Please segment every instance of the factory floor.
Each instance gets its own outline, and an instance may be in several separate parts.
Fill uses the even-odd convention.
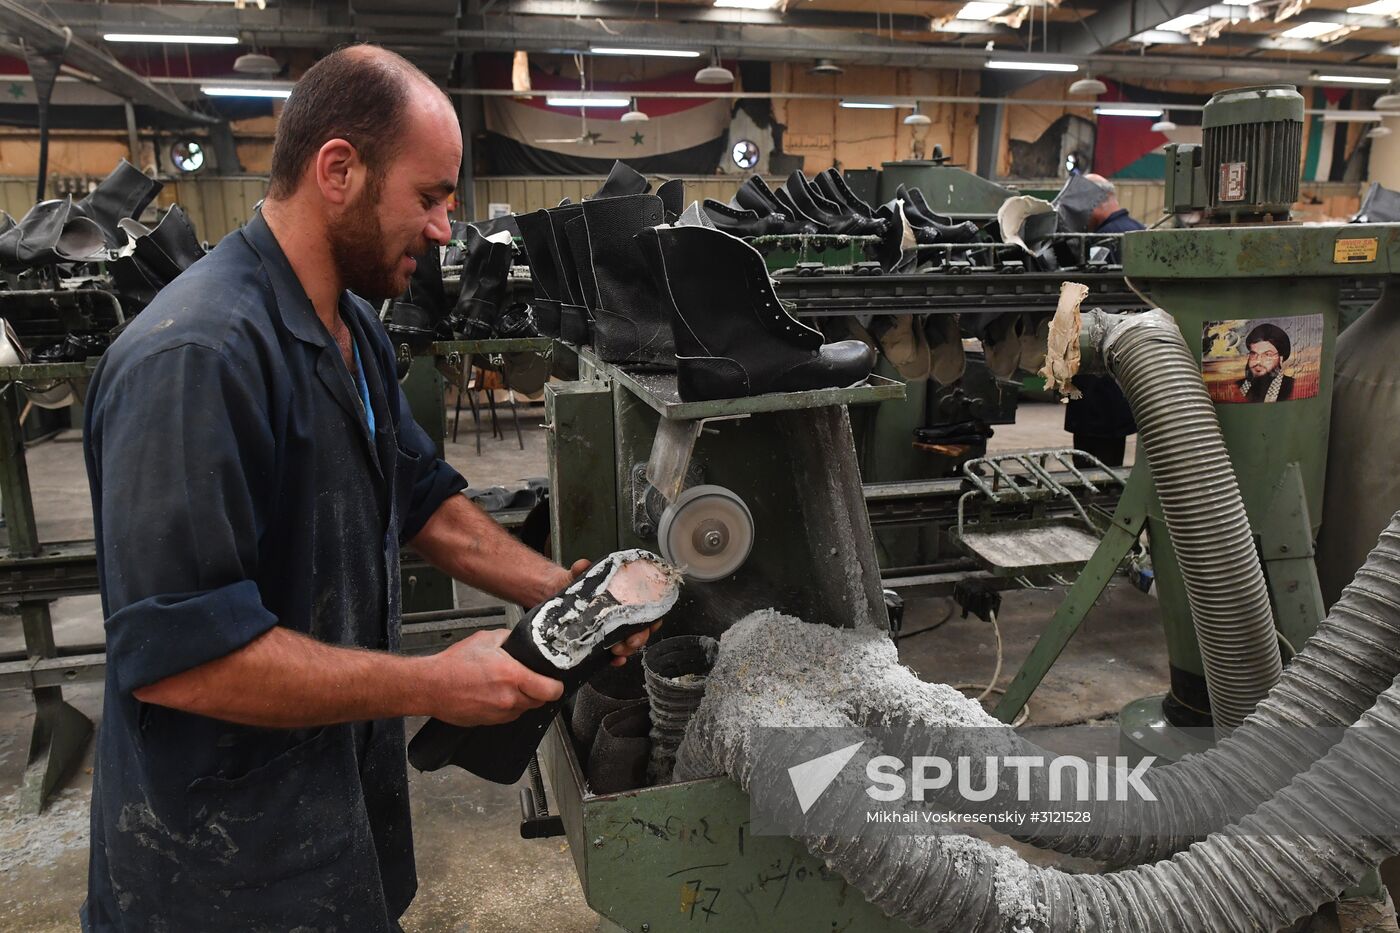
[[[583,899],[571,857],[562,839],[524,841],[519,837],[517,789],[492,785],[453,769],[425,775],[409,772],[420,891],[403,924],[406,931],[471,931],[485,933],[592,933],[598,921]],[[85,895],[91,752],[42,816],[20,815],[17,794],[25,762],[33,708],[25,692],[0,692],[0,930],[37,932],[77,929],[77,911]],[[1048,724],[1110,720],[1127,701],[1164,690],[1168,675],[1154,600],[1121,581],[1114,583],[1033,698],[1031,722]],[[67,433],[30,449],[29,465],[43,541],[92,536],[81,445],[76,431]],[[986,683],[997,661],[992,627],[976,619],[952,617],[936,628],[905,639],[900,656],[928,680]],[[483,436],[480,456],[470,433],[448,447],[448,458],[477,486],[518,484],[526,477],[545,475],[545,439],[538,405],[520,412],[525,449],[520,451],[506,414],[504,440]],[[1061,598],[1057,591],[1021,591],[1007,595],[1000,620],[1005,655],[1001,684],[1010,679]],[[1017,425],[998,429],[994,444],[999,449],[1068,445],[1057,404],[1023,404]],[[60,644],[101,641],[102,625],[97,597],[65,599],[54,605],[55,630]],[[946,599],[911,600],[903,626],[910,634],[938,623],[951,612]],[[101,687],[95,684],[65,688],[65,697],[96,721],[101,717]],[[0,651],[20,648],[19,618],[0,614]],[[1084,862],[1070,868],[1093,870]]]

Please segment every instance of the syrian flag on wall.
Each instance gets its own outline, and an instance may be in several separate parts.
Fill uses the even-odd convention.
[[[1201,106],[1205,101],[1206,95],[1152,90],[1105,79],[1109,91],[1098,97],[1098,104],[1127,103],[1160,106],[1163,111],[1161,118],[1098,115],[1093,171],[1108,178],[1161,179],[1165,177],[1165,158],[1160,149],[1167,143],[1197,141],[1201,119],[1200,110],[1172,110],[1172,104]],[[1182,138],[1172,138],[1150,129],[1157,121],[1169,119],[1183,129]]]
[[[605,175],[615,160],[622,160],[640,172],[668,174],[713,174],[725,147],[731,110],[727,99],[683,98],[643,98],[637,102],[650,119],[644,122],[623,123],[619,119],[627,108],[550,107],[543,96],[524,99],[488,96],[484,101],[486,136],[484,150],[489,175]],[[693,68],[642,82],[596,82],[589,93],[629,98],[638,92],[696,91]],[[479,87],[511,89],[509,57],[480,55],[477,60]],[[578,82],[562,75],[553,75],[531,67],[530,76],[532,90],[578,95]]]
[[[1305,180],[1323,182],[1344,180],[1347,158],[1348,123],[1325,121],[1322,114],[1313,114],[1310,118],[1303,172]],[[1351,108],[1353,97],[1351,89],[1332,87],[1314,87],[1311,107],[1329,110],[1345,110]]]

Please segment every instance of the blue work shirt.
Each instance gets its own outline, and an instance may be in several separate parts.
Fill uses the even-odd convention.
[[[263,217],[259,214],[165,288],[113,344],[94,374],[87,401],[85,451],[92,494],[107,650],[104,716],[98,736],[92,804],[89,892],[82,913],[83,928],[96,931],[291,930],[393,931],[416,891],[402,719],[288,730],[247,727],[137,701],[132,691],[236,651],[277,624],[333,645],[393,651],[400,635],[400,549],[444,501],[467,485],[413,420],[396,381],[392,347],[368,303],[346,292],[338,305],[358,349],[375,428],[371,434],[355,382]]]

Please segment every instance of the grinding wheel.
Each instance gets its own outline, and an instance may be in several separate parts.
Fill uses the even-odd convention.
[[[755,535],[752,514],[743,500],[726,488],[715,485],[698,485],[685,490],[664,510],[658,523],[658,546],[664,559],[681,570],[688,579],[704,582],[718,580],[730,575],[745,563],[752,549]]]

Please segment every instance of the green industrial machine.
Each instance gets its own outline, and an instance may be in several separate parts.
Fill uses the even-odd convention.
[[[899,185],[919,188],[932,209],[957,220],[994,218],[1002,203],[1019,192],[983,178],[962,168],[945,164],[945,159],[929,160],[907,160],[882,163],[877,191],[880,204],[893,199]]]
[[[1260,555],[1285,656],[1308,639],[1325,613],[1313,559],[1313,542],[1321,522],[1339,301],[1342,288],[1356,278],[1400,274],[1400,226],[1300,225],[1278,223],[1297,196],[1303,99],[1291,87],[1244,88],[1214,96],[1204,112],[1204,145],[1169,147],[1168,207],[1179,213],[1202,211],[1207,222],[1195,228],[1149,230],[1125,236],[1124,271],[1130,286],[1174,319],[1199,363],[1212,398]],[[1111,527],[994,712],[1005,722],[1015,717],[1143,531],[1147,532],[1171,667],[1171,693],[1134,701],[1120,715],[1121,739],[1126,752],[1172,760],[1209,745],[1208,717],[1209,701],[1190,608],[1146,459],[1140,458],[1121,497]],[[1271,397],[1247,394],[1248,341],[1261,325],[1278,327],[1291,336],[1288,390]]]
[[[666,621],[666,634],[718,634],[750,611],[770,607],[825,625],[887,625],[887,620],[846,407],[900,398],[903,386],[877,377],[867,386],[697,403],[679,401],[674,374],[650,374],[604,364],[581,348],[579,381],[548,385],[546,403],[553,501],[570,505],[552,510],[554,558],[565,563],[623,548],[646,547],[688,564],[707,582],[689,585]],[[697,927],[734,933],[763,929],[892,931],[909,929],[890,921],[792,839],[748,834],[749,798],[725,777],[654,786],[605,796],[592,793],[563,718],[558,718],[547,736],[540,755],[588,903],[604,918],[601,929],[656,933]]]

